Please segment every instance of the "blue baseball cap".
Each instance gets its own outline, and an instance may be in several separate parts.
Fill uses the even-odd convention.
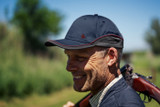
[[[64,39],[54,40],[49,40],[46,42],[45,43],[46,46],[57,46],[64,49],[80,49],[87,48],[95,46],[108,47],[123,48],[123,38],[121,34],[115,24],[110,20],[109,19],[99,15],[95,14],[96,15],[88,15],[82,16],[77,19],[74,21]]]

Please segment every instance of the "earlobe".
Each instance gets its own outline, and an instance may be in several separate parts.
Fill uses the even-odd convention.
[[[112,47],[110,49],[109,47],[108,54],[108,66],[111,66],[116,63],[118,58],[118,54],[117,49],[116,49]]]

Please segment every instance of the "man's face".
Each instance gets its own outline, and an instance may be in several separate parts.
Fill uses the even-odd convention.
[[[67,53],[68,58],[67,67],[66,69],[70,72],[72,73],[74,82],[74,89],[77,91],[87,91],[91,90],[92,91],[97,91],[103,87],[107,81],[108,77],[108,72],[107,57],[100,51],[99,47],[92,47],[94,48],[90,48],[75,50],[65,50],[66,55]]]

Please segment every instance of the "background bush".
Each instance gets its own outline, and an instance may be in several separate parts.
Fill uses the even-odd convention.
[[[6,24],[0,24],[0,30],[3,30],[3,37],[1,33],[0,37],[2,37],[0,40],[0,97],[3,98],[15,96],[19,96],[22,97],[33,93],[46,94],[62,89],[64,87],[69,86],[73,83],[70,77],[70,74],[65,71],[65,66],[66,60],[64,55],[58,55],[62,53],[62,50],[61,50],[57,48],[53,48],[50,50],[54,50],[54,56],[53,58],[49,58],[46,56],[41,56],[41,54],[37,56],[26,54],[23,50],[23,44],[22,46],[23,38],[22,34],[18,29],[18,28],[12,26],[8,27],[7,26]]]

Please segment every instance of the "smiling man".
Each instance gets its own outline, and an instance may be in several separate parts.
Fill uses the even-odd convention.
[[[67,68],[66,66],[67,71],[71,72],[73,76],[74,86],[75,91],[83,92],[90,91],[93,96],[90,98],[88,107],[141,107],[145,107],[139,96],[130,86],[128,86],[121,74],[120,69],[120,60],[122,55],[123,43],[123,38],[121,34],[115,24],[109,19],[102,16],[94,15],[85,15],[75,20],[68,32],[65,39],[57,40],[50,40],[45,43],[46,46],[57,46],[61,48],[65,49],[65,53],[68,57]],[[70,102],[63,106],[66,107],[74,107],[73,103]]]
[[[116,60],[114,59],[109,59],[110,57],[105,55],[107,50],[105,48],[97,47],[93,47],[91,48],[82,49],[76,50],[67,50],[66,48],[65,53],[66,53],[68,57],[67,70],[72,73],[74,82],[74,89],[77,91],[83,92],[86,91],[91,91],[93,95],[94,94],[95,94],[110,83],[115,77],[116,75],[117,77],[119,72],[120,75],[120,71],[116,72],[117,74],[111,74],[111,72],[109,72],[109,68],[107,67],[109,62],[110,61]],[[116,49],[112,48],[110,48],[109,51],[116,51]],[[111,64],[113,62],[110,62],[110,63]],[[101,72],[104,71],[106,72]]]

